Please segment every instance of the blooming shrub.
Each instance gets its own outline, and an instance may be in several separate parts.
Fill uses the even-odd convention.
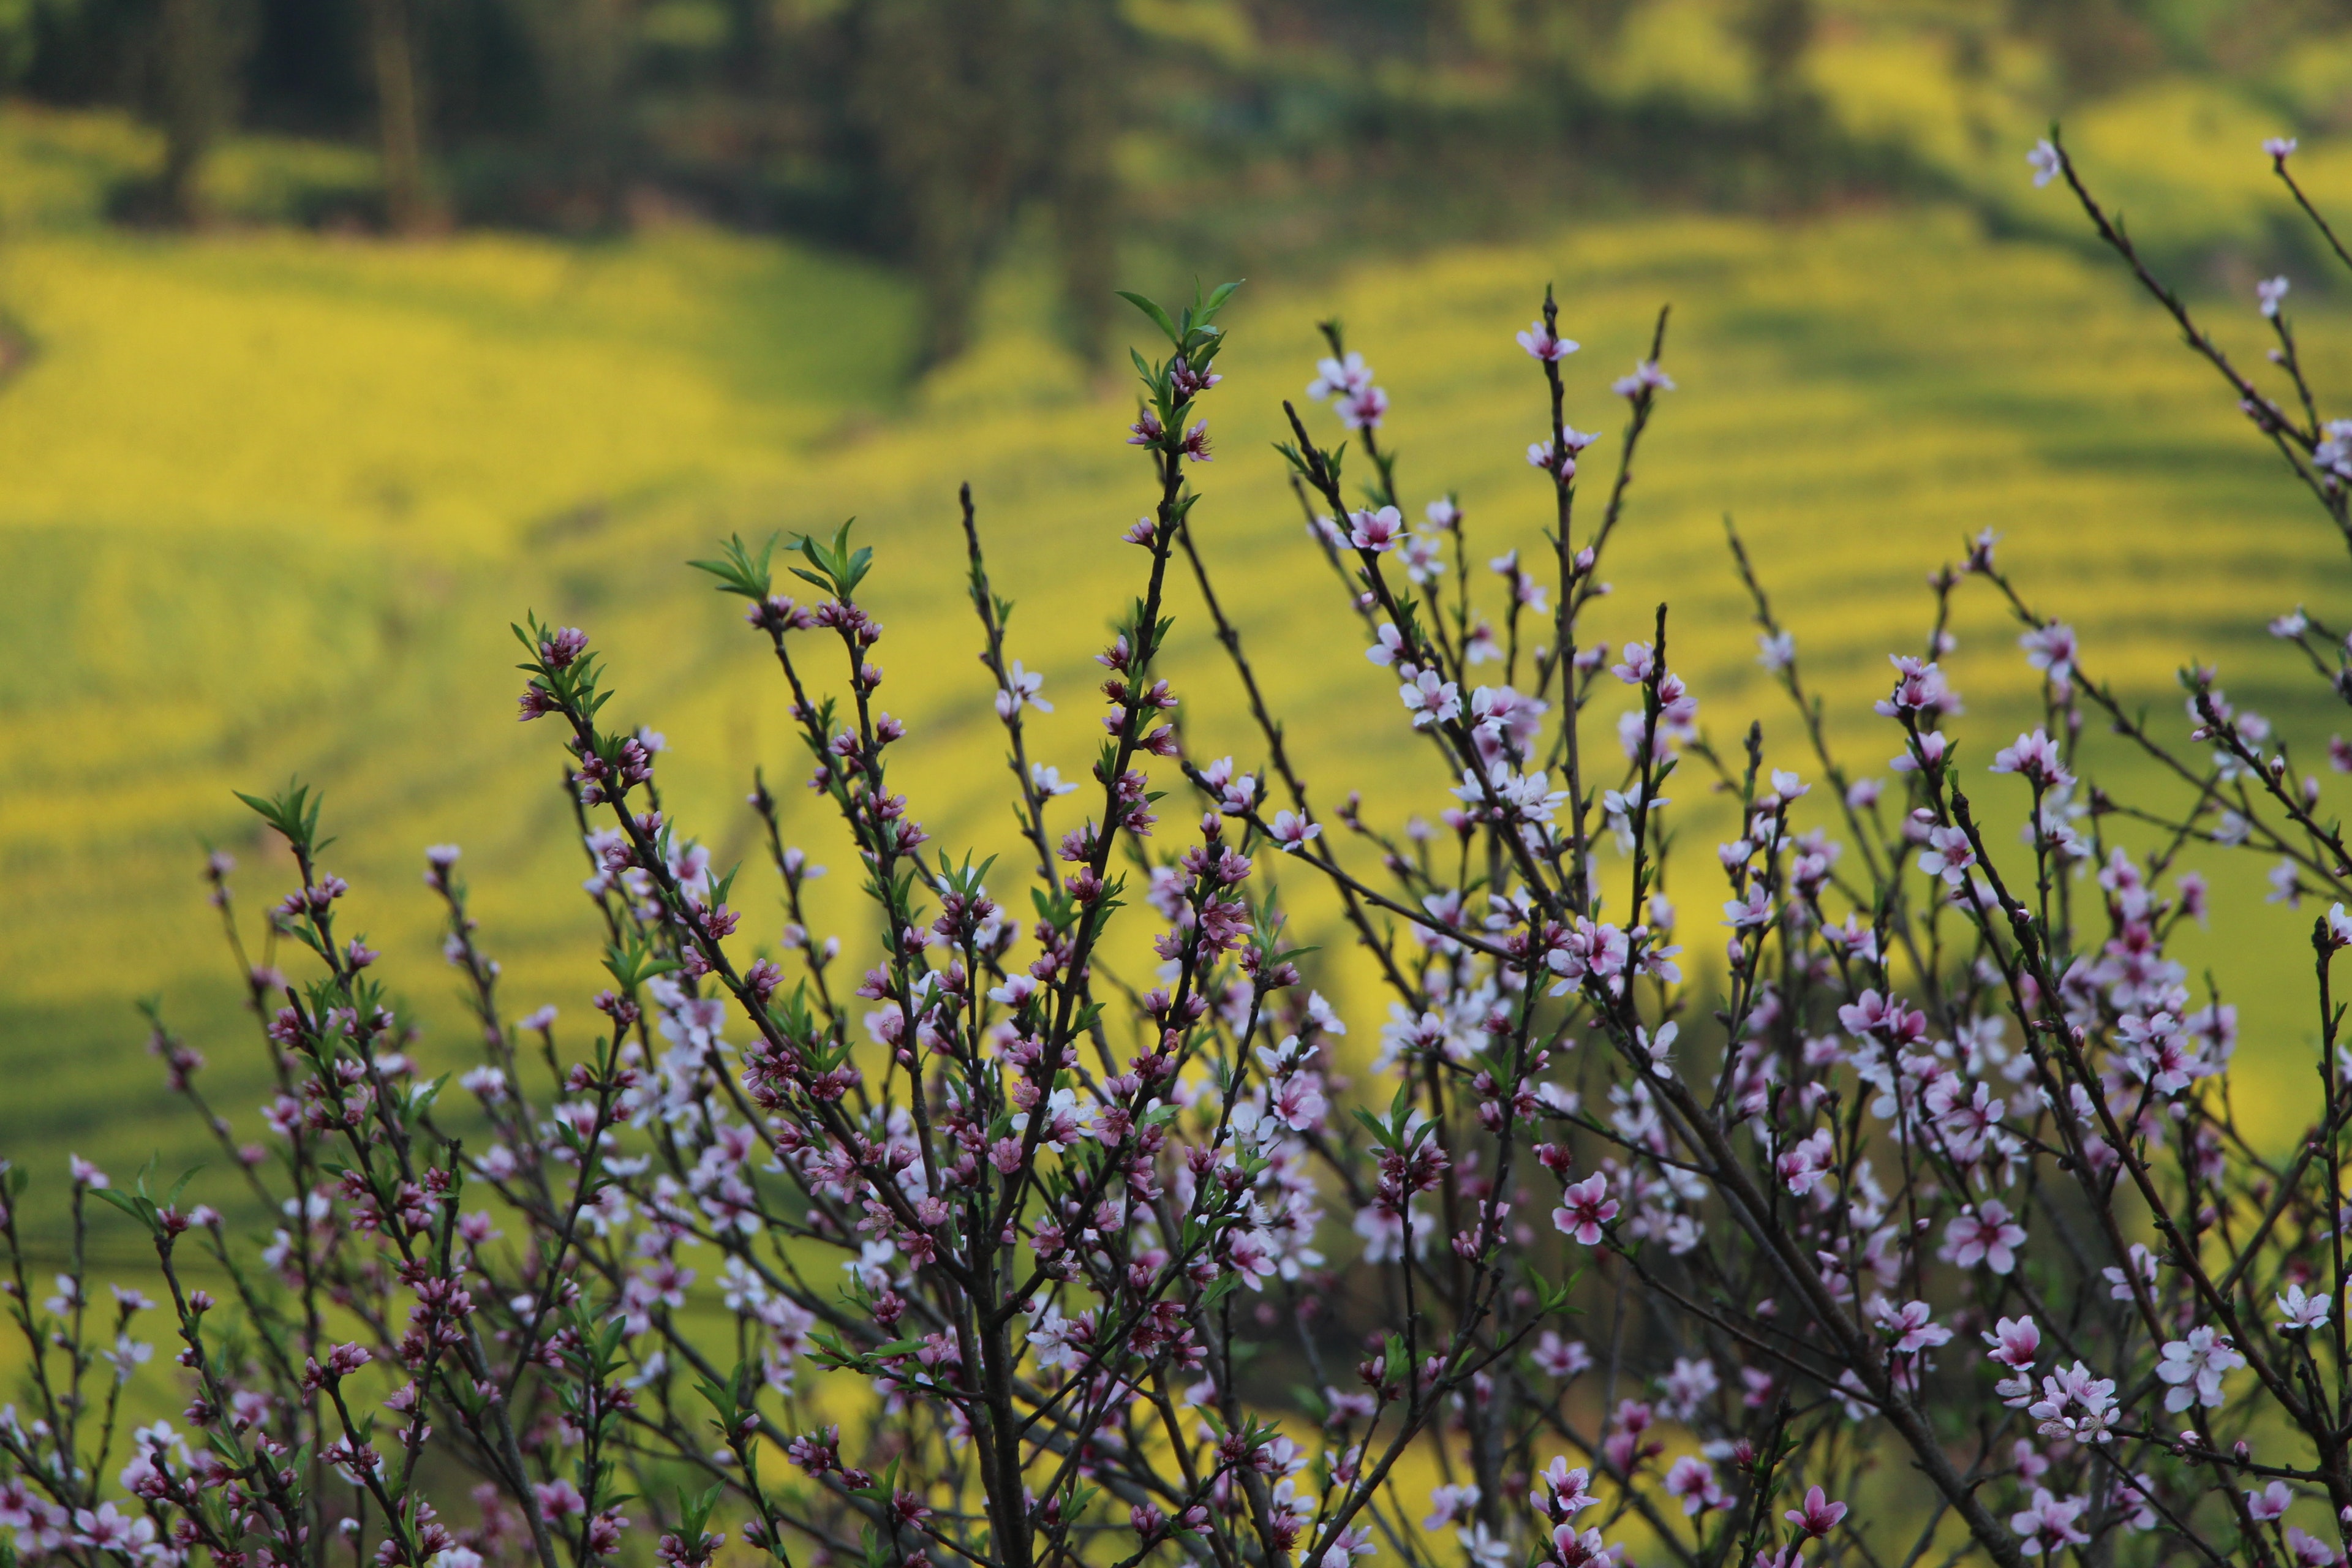
[[[1013,651],[966,492],[971,594],[1026,852],[1022,889],[933,843],[889,773],[899,743],[860,589],[876,563],[847,531],[699,562],[774,657],[822,799],[854,841],[874,924],[856,951],[806,930],[808,861],[764,785],[752,795],[789,916],[782,958],[745,958],[735,883],[659,803],[657,745],[600,721],[612,690],[585,633],[529,622],[520,709],[563,746],[610,976],[587,1041],[506,1006],[447,846],[425,853],[483,1047],[456,1087],[422,1078],[371,949],[344,934],[312,793],[250,799],[299,877],[268,921],[311,956],[299,978],[247,959],[224,856],[207,870],[278,1085],[251,1145],[201,1095],[198,1055],[157,1021],[155,1047],[276,1229],[248,1249],[232,1215],[74,1163],[75,1236],[100,1203],[152,1237],[165,1305],[69,1270],[38,1306],[16,1224],[27,1172],[9,1170],[10,1309],[26,1342],[26,1391],[0,1425],[0,1512],[18,1557],[295,1565],[747,1560],[991,1568],[1154,1562],[1339,1568],[1365,1554],[1486,1568],[2030,1559],[2338,1563],[2352,1512],[2340,1140],[2351,1110],[2331,964],[2352,934],[2342,903],[2314,922],[2318,1119],[2283,1156],[2248,1141],[2223,1090],[2236,1016],[2166,952],[2205,893],[2179,857],[2194,842],[2277,856],[2282,894],[2342,893],[2352,862],[2284,741],[2192,670],[2185,742],[2139,719],[1999,568],[1990,534],[1936,580],[1932,626],[1879,700],[1895,784],[1848,771],[1740,542],[1763,662],[1803,719],[1804,755],[1709,744],[1658,613],[1650,639],[1610,648],[1582,632],[1667,376],[1664,320],[1631,374],[1616,464],[1596,504],[1580,483],[1595,438],[1569,424],[1556,304],[1519,335],[1547,419],[1528,457],[1557,506],[1545,563],[1500,557],[1501,608],[1474,591],[1465,516],[1444,497],[1406,516],[1383,392],[1334,325],[1312,386],[1351,436],[1326,446],[1294,409],[1285,452],[1323,552],[1449,804],[1391,832],[1354,804],[1319,813],[1189,527],[1230,285],[1174,314],[1136,300],[1163,338],[1130,433],[1155,494],[1131,528],[1141,591],[1102,654],[1102,748],[1078,779],[1032,757],[1023,718],[1048,700]],[[2295,405],[2273,402],[2234,370],[2045,142],[2036,177],[2063,179],[2347,537],[2352,422],[2320,422],[2275,282],[2260,296]],[[1940,659],[1952,596],[1982,584],[2016,614],[2044,721],[2004,746],[1963,742]],[[1238,675],[1262,760],[1191,756],[1161,658],[1187,579]],[[1664,876],[1670,786],[1736,802],[1735,837],[1717,847],[1724,971],[1686,983]],[[1286,943],[1282,881],[1328,886],[1390,998],[1368,1065]],[[2186,816],[2126,809],[2078,776],[2091,721],[2107,723],[2195,788]],[[117,1435],[146,1312],[176,1333],[184,1413]],[[2345,639],[2299,610],[2273,626],[2352,700]],[[1103,963],[1108,931],[1149,922],[1159,971],[1139,992]],[[2025,824],[1998,852],[1972,785]],[[1634,704],[1608,731],[1586,710],[1620,687]]]

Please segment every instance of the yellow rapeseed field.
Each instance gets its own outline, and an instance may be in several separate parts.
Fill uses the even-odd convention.
[[[514,724],[509,622],[530,609],[593,634],[621,693],[612,712],[666,731],[665,793],[678,819],[730,859],[757,852],[742,798],[755,765],[789,786],[802,774],[775,674],[732,612],[681,564],[721,535],[858,525],[877,552],[886,704],[911,727],[900,765],[919,815],[945,846],[1006,847],[998,746],[962,590],[954,487],[974,484],[1019,657],[1047,677],[1040,754],[1076,773],[1093,750],[1092,657],[1140,558],[1117,538],[1149,500],[1125,393],[1053,347],[1018,276],[1003,279],[980,350],[907,390],[909,294],[884,271],[770,242],[681,228],[598,245],[496,236],[401,246],[250,226],[185,239],[103,230],[76,192],[144,145],[120,126],[11,114],[0,126],[0,300],[36,347],[0,398],[0,746],[13,761],[1,815],[0,1148],[134,1162],[172,1131],[129,1004],[158,993],[226,1076],[215,1098],[244,1115],[251,1051],[195,874],[207,840],[239,855],[249,921],[284,878],[230,795],[301,774],[323,784],[352,912],[413,996],[439,1060],[463,1052],[419,870],[423,845],[456,840],[514,1002],[585,1012],[594,936],[547,731]],[[1669,397],[1609,569],[1603,634],[1621,639],[1671,599],[1675,652],[1726,747],[1759,712],[1775,759],[1797,761],[1794,729],[1764,683],[1721,533],[1729,511],[1758,551],[1853,756],[1875,767],[1895,747],[1869,710],[1889,652],[1924,640],[1927,574],[1988,526],[2039,602],[2082,629],[2087,661],[2184,732],[2171,672],[2188,656],[2221,662],[2233,694],[2307,726],[2330,723],[2260,625],[2297,602],[2337,603],[2347,563],[2320,520],[2115,267],[2074,244],[2059,196],[2026,185],[2018,146],[1986,203],[1764,219],[1566,216],[1542,244],[1454,247],[1310,279],[1253,279],[1234,310],[1197,531],[1326,800],[1352,784],[1394,814],[1444,805],[1304,530],[1270,443],[1312,372],[1318,317],[1338,314],[1395,400],[1388,430],[1412,500],[1457,490],[1488,555],[1536,545],[1547,493],[1520,454],[1541,428],[1540,379],[1510,340],[1552,282],[1572,335],[1570,422],[1616,432],[1609,392],[1670,302]],[[2239,866],[2207,952],[2245,1013],[2256,1087],[2302,1083],[2301,915],[2262,905],[2259,866]],[[2198,226],[2268,222],[2252,125],[2232,121],[2172,185],[2118,153],[2119,181]],[[2026,721],[2029,676],[1991,603],[1971,595],[1957,617],[1969,754],[1984,759]],[[1176,593],[1175,671],[1196,748],[1255,755],[1189,585]],[[2291,299],[2324,385],[2352,384],[2352,323],[2312,278]],[[2232,352],[2259,360],[2250,275],[2193,277]],[[1675,883],[1694,954],[1716,946],[1711,856],[1694,837]],[[2114,105],[2080,141],[2120,149],[2167,100],[2154,93]],[[855,891],[834,837],[794,803],[835,910]],[[780,925],[755,868],[739,896],[754,944]]]

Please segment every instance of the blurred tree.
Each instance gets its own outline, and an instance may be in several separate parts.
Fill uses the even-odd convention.
[[[1040,97],[1047,111],[1045,197],[1055,214],[1062,262],[1065,294],[1074,345],[1089,363],[1100,361],[1108,345],[1117,280],[1116,237],[1119,225],[1118,184],[1112,161],[1124,86],[1122,42],[1103,0],[1050,0],[1043,24],[1055,47],[1041,60],[1045,79]]]
[[[433,226],[439,219],[425,165],[421,77],[416,58],[416,42],[408,0],[366,0],[369,57],[374,90],[378,143],[382,165],[387,222],[396,232],[413,233]]]
[[[1035,128],[1027,104],[1016,91],[1019,67],[1018,0],[871,0],[855,10],[853,111],[877,149],[881,171],[892,189],[904,247],[923,291],[926,317],[922,338],[927,359],[942,362],[961,351],[969,336],[978,276],[1009,224],[1017,175]]]
[[[1548,76],[1570,60],[1590,61],[1594,53],[1612,47],[1642,0],[1449,0],[1446,8],[1456,34],[1477,57],[1504,67],[1538,68]]]
[[[205,218],[204,167],[215,143],[234,121],[237,96],[236,72],[250,32],[229,15],[226,0],[162,0],[156,40],[158,105],[167,146],[160,192],[165,215],[181,223],[194,225]]]
[[[1749,0],[1740,19],[1740,29],[1752,54],[1759,83],[1768,100],[1785,100],[1799,89],[1799,72],[1815,25],[1811,0]]]
[[[34,64],[44,32],[75,9],[74,0],[0,0],[0,79],[12,86],[22,81]]]
[[[342,139],[367,135],[373,95],[366,19],[357,0],[259,0],[254,46],[245,63],[241,122],[290,134]],[[76,0],[84,5],[116,3],[120,0]]]
[[[1783,198],[1808,202],[1818,195],[1821,174],[1829,162],[1823,144],[1831,138],[1826,108],[1804,77],[1803,67],[1817,26],[1813,0],[1747,0],[1739,28],[1753,60],[1759,100],[1759,141],[1771,166],[1778,171]]]
[[[509,167],[538,145],[548,119],[541,49],[521,0],[410,0],[420,87],[423,138],[436,156],[428,167],[448,184],[447,196],[463,199],[460,169],[489,161]],[[485,201],[479,189],[473,192],[474,216],[500,219],[519,215],[500,198]],[[355,61],[363,51],[355,41],[348,54]]]
[[[547,140],[554,159],[552,216],[566,227],[596,228],[617,221],[629,158],[630,90],[638,19],[635,0],[513,0],[525,22],[544,100]]]
[[[2190,70],[2217,68],[2233,77],[2257,76],[2287,65],[2290,77],[2297,56],[2308,58],[2320,40],[2340,36],[2352,13],[2346,0],[2166,0],[2163,5],[2147,6],[2141,20],[2163,42],[2172,63]]]
[[[1076,340],[1090,353],[1099,349],[1110,294],[1115,185],[1110,161],[1119,89],[1119,53],[1109,0],[867,0],[849,10],[853,79],[849,110],[874,149],[896,221],[897,237],[923,289],[925,357],[933,363],[954,357],[968,342],[979,279],[1028,197],[1042,199],[1053,207]]]
[[[1017,227],[1051,235],[1070,342],[1093,355],[1106,342],[1119,233],[1205,271],[1316,261],[1444,235],[1520,232],[1581,202],[1689,200],[1778,205],[1921,177],[1892,147],[1842,130],[1806,80],[1806,54],[1823,0],[1718,0],[1748,51],[1757,91],[1710,95],[1630,82],[1623,52],[1659,30],[1626,27],[1654,0],[0,0],[0,68],[47,101],[133,106],[165,127],[170,152],[162,206],[185,219],[199,213],[205,153],[231,124],[373,144],[382,155],[383,219],[405,230],[442,219],[603,229],[667,208],[877,254],[905,266],[922,287],[925,358],[950,358],[970,342],[980,283]],[[1934,0],[1981,75],[1999,30],[2032,38],[2076,96],[2119,84],[2157,50],[2268,58],[2351,0]],[[295,194],[291,211],[310,219],[354,216],[348,186]]]
[[[2163,63],[2161,43],[2131,0],[2012,0],[2011,23],[2014,30],[2048,47],[2069,96],[2080,98],[2107,93]]]

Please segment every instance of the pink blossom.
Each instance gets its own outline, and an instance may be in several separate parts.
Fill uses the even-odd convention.
[[[2071,689],[2074,662],[2077,655],[2077,643],[2073,628],[2063,624],[2053,623],[2021,635],[2019,645],[2026,651],[2029,665],[2042,674],[2062,696]]]
[[[2042,1436],[2061,1436],[2096,1445],[2105,1440],[2115,1420],[2115,1377],[2099,1377],[2081,1362],[2042,1377],[2042,1397],[2024,1412],[2037,1420]]]
[[[1608,1181],[1606,1175],[1597,1173],[1564,1189],[1562,1205],[1553,1211],[1552,1219],[1557,1229],[1586,1247],[1600,1245],[1604,1234],[1602,1227],[1616,1217],[1621,1208],[1617,1200],[1608,1195]]]
[[[2047,1489],[2036,1488],[2032,1505],[2011,1517],[2011,1528],[2020,1536],[2024,1551],[2032,1555],[2051,1554],[2063,1546],[2088,1544],[2090,1537],[2076,1521],[2088,1505],[2088,1500],[2081,1498],[2057,1499]]]
[[[77,1544],[99,1551],[120,1553],[140,1560],[153,1552],[156,1531],[153,1521],[143,1516],[121,1513],[111,1501],[101,1503],[97,1510],[77,1510],[73,1516]]]
[[[1381,507],[1376,511],[1360,510],[1350,513],[1349,541],[1358,549],[1381,553],[1393,550],[1405,532],[1401,512],[1394,505]]]
[[[1470,1515],[1480,1496],[1480,1489],[1474,1482],[1458,1485],[1442,1484],[1433,1488],[1430,1497],[1430,1514],[1422,1521],[1422,1527],[1428,1531],[1437,1531]]]
[[[1012,661],[1003,688],[996,694],[995,706],[1001,718],[1010,720],[1024,704],[1041,712],[1051,713],[1054,706],[1039,695],[1043,679],[1042,674],[1026,670],[1018,658]]]
[[[1988,1198],[1956,1215],[1947,1226],[1942,1257],[1965,1269],[1982,1263],[1998,1275],[2007,1275],[2016,1268],[2016,1250],[2026,1241],[2027,1232],[2011,1217],[2007,1205],[2000,1199]]]
[[[2037,729],[2029,733],[2020,735],[2013,744],[1998,752],[1990,772],[2019,774],[2044,789],[2063,787],[2074,780],[2063,765],[2058,747],[2042,730]]]
[[[1343,359],[1328,357],[1317,361],[1317,377],[1306,388],[1308,398],[1320,401],[1337,395],[1351,395],[1371,385],[1374,373],[1366,365],[1360,353],[1350,352]]]
[[[1594,1564],[1605,1564],[1611,1561],[1610,1551],[1599,1528],[1588,1529],[1580,1535],[1570,1523],[1562,1523],[1555,1528],[1551,1536],[1551,1561],[1560,1568],[1589,1568]]]
[[[1989,1358],[2015,1371],[2025,1371],[2038,1360],[2041,1332],[2031,1315],[2015,1319],[2004,1318],[1998,1320],[1995,1330],[1980,1336],[1990,1349]]]
[[[1656,662],[1651,646],[1638,642],[1628,642],[1623,647],[1621,661],[1611,667],[1611,673],[1628,685],[1641,685],[1656,674]]]
[[[2294,1502],[2294,1493],[2283,1480],[2273,1479],[2259,1491],[2250,1490],[2244,1494],[2249,1515],[2258,1522],[2272,1522],[2283,1518]]]
[[[2159,1011],[2149,1016],[2127,1015],[2118,1021],[2117,1034],[2126,1049],[2122,1053],[2126,1068],[2162,1095],[2177,1095],[2203,1072],[2192,1044],[2179,1033],[2179,1026],[2169,1013]]]
[[[2127,1476],[2119,1476],[2109,1494],[2108,1504],[2124,1528],[2135,1531],[2148,1531],[2158,1527],[2161,1519],[2151,1500],[2153,1482],[2145,1472],[2134,1472]]]
[[[1565,1458],[1555,1457],[1540,1477],[1549,1489],[1549,1510],[1555,1519],[1571,1519],[1585,1508],[1594,1506],[1598,1500],[1590,1492],[1588,1470],[1582,1468],[1571,1468]]]
[[[1376,1554],[1377,1548],[1368,1526],[1352,1526],[1339,1531],[1328,1548],[1311,1563],[1302,1563],[1302,1568],[1345,1568],[1354,1558]]]
[[[1461,709],[1458,689],[1454,683],[1444,680],[1435,670],[1422,670],[1414,678],[1399,688],[1401,700],[1412,713],[1413,728],[1426,728],[1434,723],[1449,722],[1460,716]]]
[[[2330,1319],[2332,1298],[2325,1293],[2306,1294],[2300,1285],[2291,1284],[2275,1298],[2277,1308],[2283,1315],[2277,1325],[2284,1331],[2304,1331],[2325,1326]]]
[[[1612,391],[1615,395],[1631,399],[1646,393],[1672,391],[1676,390],[1676,384],[1652,360],[1644,359],[1637,363],[1633,371],[1612,382]]]
[[[1815,1538],[1825,1537],[1848,1513],[1848,1504],[1828,1500],[1819,1484],[1810,1486],[1801,1507],[1784,1511],[1783,1519],[1807,1536]]]
[[[1832,1131],[1824,1128],[1817,1130],[1779,1157],[1776,1163],[1776,1172],[1791,1194],[1802,1196],[1809,1193],[1830,1170],[1834,1161],[1834,1145]]]
[[[1949,1342],[1953,1331],[1934,1321],[1932,1307],[1925,1300],[1912,1300],[1898,1308],[1882,1297],[1871,1303],[1872,1317],[1882,1331],[1890,1336],[1892,1351],[1897,1354],[1912,1354]]]
[[[1965,831],[1958,827],[1936,826],[1929,833],[1930,847],[1921,852],[1917,858],[1918,870],[1929,876],[1940,876],[1948,886],[1957,889],[1966,884],[1969,868],[1976,864],[1976,855]]]
[[[1874,704],[1875,710],[1886,717],[1912,714],[1932,717],[1958,710],[1958,704],[1949,690],[1938,665],[1910,656],[1890,656],[1890,662],[1896,670],[1896,680],[1891,695]]]
[[[1773,905],[1769,889],[1760,882],[1751,884],[1741,897],[1725,902],[1723,906],[1724,923],[1740,931],[1758,929],[1773,924],[1777,912]]]
[[[1517,343],[1531,356],[1545,363],[1556,363],[1577,352],[1580,345],[1575,342],[1559,337],[1553,329],[1539,320],[1517,334]]]
[[[2300,1568],[2331,1568],[2345,1562],[2345,1552],[2295,1526],[2289,1526],[2284,1533],[2289,1552]]]
[[[1351,430],[1378,429],[1389,407],[1388,395],[1377,385],[1367,385],[1336,399],[1334,406],[1344,426]]]
[[[1904,773],[1932,770],[1941,763],[1948,749],[1948,738],[1938,731],[1927,731],[1917,735],[1913,742],[1911,749],[1890,760],[1889,766],[1892,771]]]
[[[541,1517],[552,1526],[585,1512],[585,1500],[575,1486],[569,1479],[558,1479],[551,1482],[534,1483],[532,1488]]]
[[[1554,1379],[1565,1381],[1590,1368],[1594,1363],[1584,1342],[1563,1341],[1557,1332],[1548,1330],[1543,1331],[1529,1356],[1538,1369]]]
[[[1297,853],[1302,850],[1306,844],[1320,837],[1322,827],[1291,810],[1284,809],[1277,813],[1270,825],[1271,832],[1276,842],[1286,853]]]
[[[2244,1358],[2226,1337],[2209,1325],[2192,1328],[2185,1337],[2164,1344],[2156,1370],[2158,1377],[2171,1387],[2165,1403],[2168,1411],[2178,1412],[2196,1405],[2212,1407],[2223,1404],[2222,1375],[2245,1364]]]
[[[1664,1478],[1664,1486],[1668,1496],[1679,1499],[1686,1516],[1694,1516],[1723,1505],[1725,1496],[1716,1479],[1712,1466],[1697,1457],[1686,1455],[1675,1460]]]

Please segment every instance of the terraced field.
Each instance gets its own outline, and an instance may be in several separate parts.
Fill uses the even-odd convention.
[[[1054,349],[1017,275],[1003,281],[979,352],[906,391],[908,296],[887,274],[765,243],[682,230],[597,247],[498,237],[403,248],[260,229],[173,241],[28,219],[0,243],[0,298],[37,347],[0,398],[0,744],[14,762],[1,810],[0,1150],[132,1163],[158,1143],[186,1151],[143,1057],[131,999],[155,993],[217,1063],[216,1100],[239,1114],[254,1099],[247,1045],[196,874],[205,841],[241,857],[251,914],[282,873],[229,794],[301,773],[324,784],[353,910],[452,1061],[463,1049],[418,869],[424,844],[457,840],[513,998],[584,1011],[593,937],[549,733],[513,723],[509,622],[530,609],[590,630],[608,654],[623,714],[667,731],[668,802],[726,860],[752,852],[747,778],[799,774],[775,676],[734,616],[680,563],[726,532],[829,528],[853,513],[880,558],[871,588],[916,810],[946,845],[1002,846],[1006,815],[986,786],[1000,758],[962,591],[954,487],[973,482],[1020,658],[1046,675],[1041,754],[1074,773],[1092,752],[1091,657],[1138,559],[1117,537],[1148,500],[1125,397]],[[1923,640],[1928,572],[1988,526],[2041,602],[2082,629],[2091,667],[2172,715],[2184,658],[2220,662],[2236,696],[2321,727],[2261,622],[2298,601],[2341,605],[2347,565],[2320,521],[2111,266],[2048,238],[2002,237],[1955,207],[1845,213],[1792,224],[1688,217],[1567,221],[1542,245],[1453,248],[1310,282],[1253,280],[1235,310],[1198,532],[1325,797],[1356,783],[1381,811],[1443,805],[1304,530],[1270,443],[1311,371],[1317,318],[1338,313],[1395,399],[1388,429],[1410,497],[1456,490],[1492,553],[1534,544],[1546,494],[1520,455],[1541,426],[1540,381],[1510,341],[1550,280],[1585,351],[1570,363],[1572,423],[1615,430],[1608,391],[1670,301],[1670,397],[1612,563],[1606,635],[1621,638],[1671,598],[1676,651],[1727,744],[1760,711],[1775,757],[1793,757],[1796,732],[1762,682],[1720,522],[1736,513],[1857,757],[1894,750],[1868,707],[1889,652]],[[2302,915],[2262,905],[2260,865],[2238,867],[2207,949],[2246,1013],[2252,1082],[2287,1114],[2303,1080]],[[1990,602],[1965,598],[1954,668],[1980,757],[2021,722],[2029,674]],[[1196,747],[1255,749],[1224,712],[1230,689],[1189,586],[1178,593],[1176,666]],[[2352,385],[2352,319],[2311,287],[2294,296],[2323,385]],[[1678,881],[1693,952],[1713,946],[1711,860],[1695,834]],[[2257,360],[2260,325],[2243,294],[2210,302],[2234,351]],[[771,939],[779,918],[753,890],[748,934]],[[818,859],[841,857],[803,813]]]

